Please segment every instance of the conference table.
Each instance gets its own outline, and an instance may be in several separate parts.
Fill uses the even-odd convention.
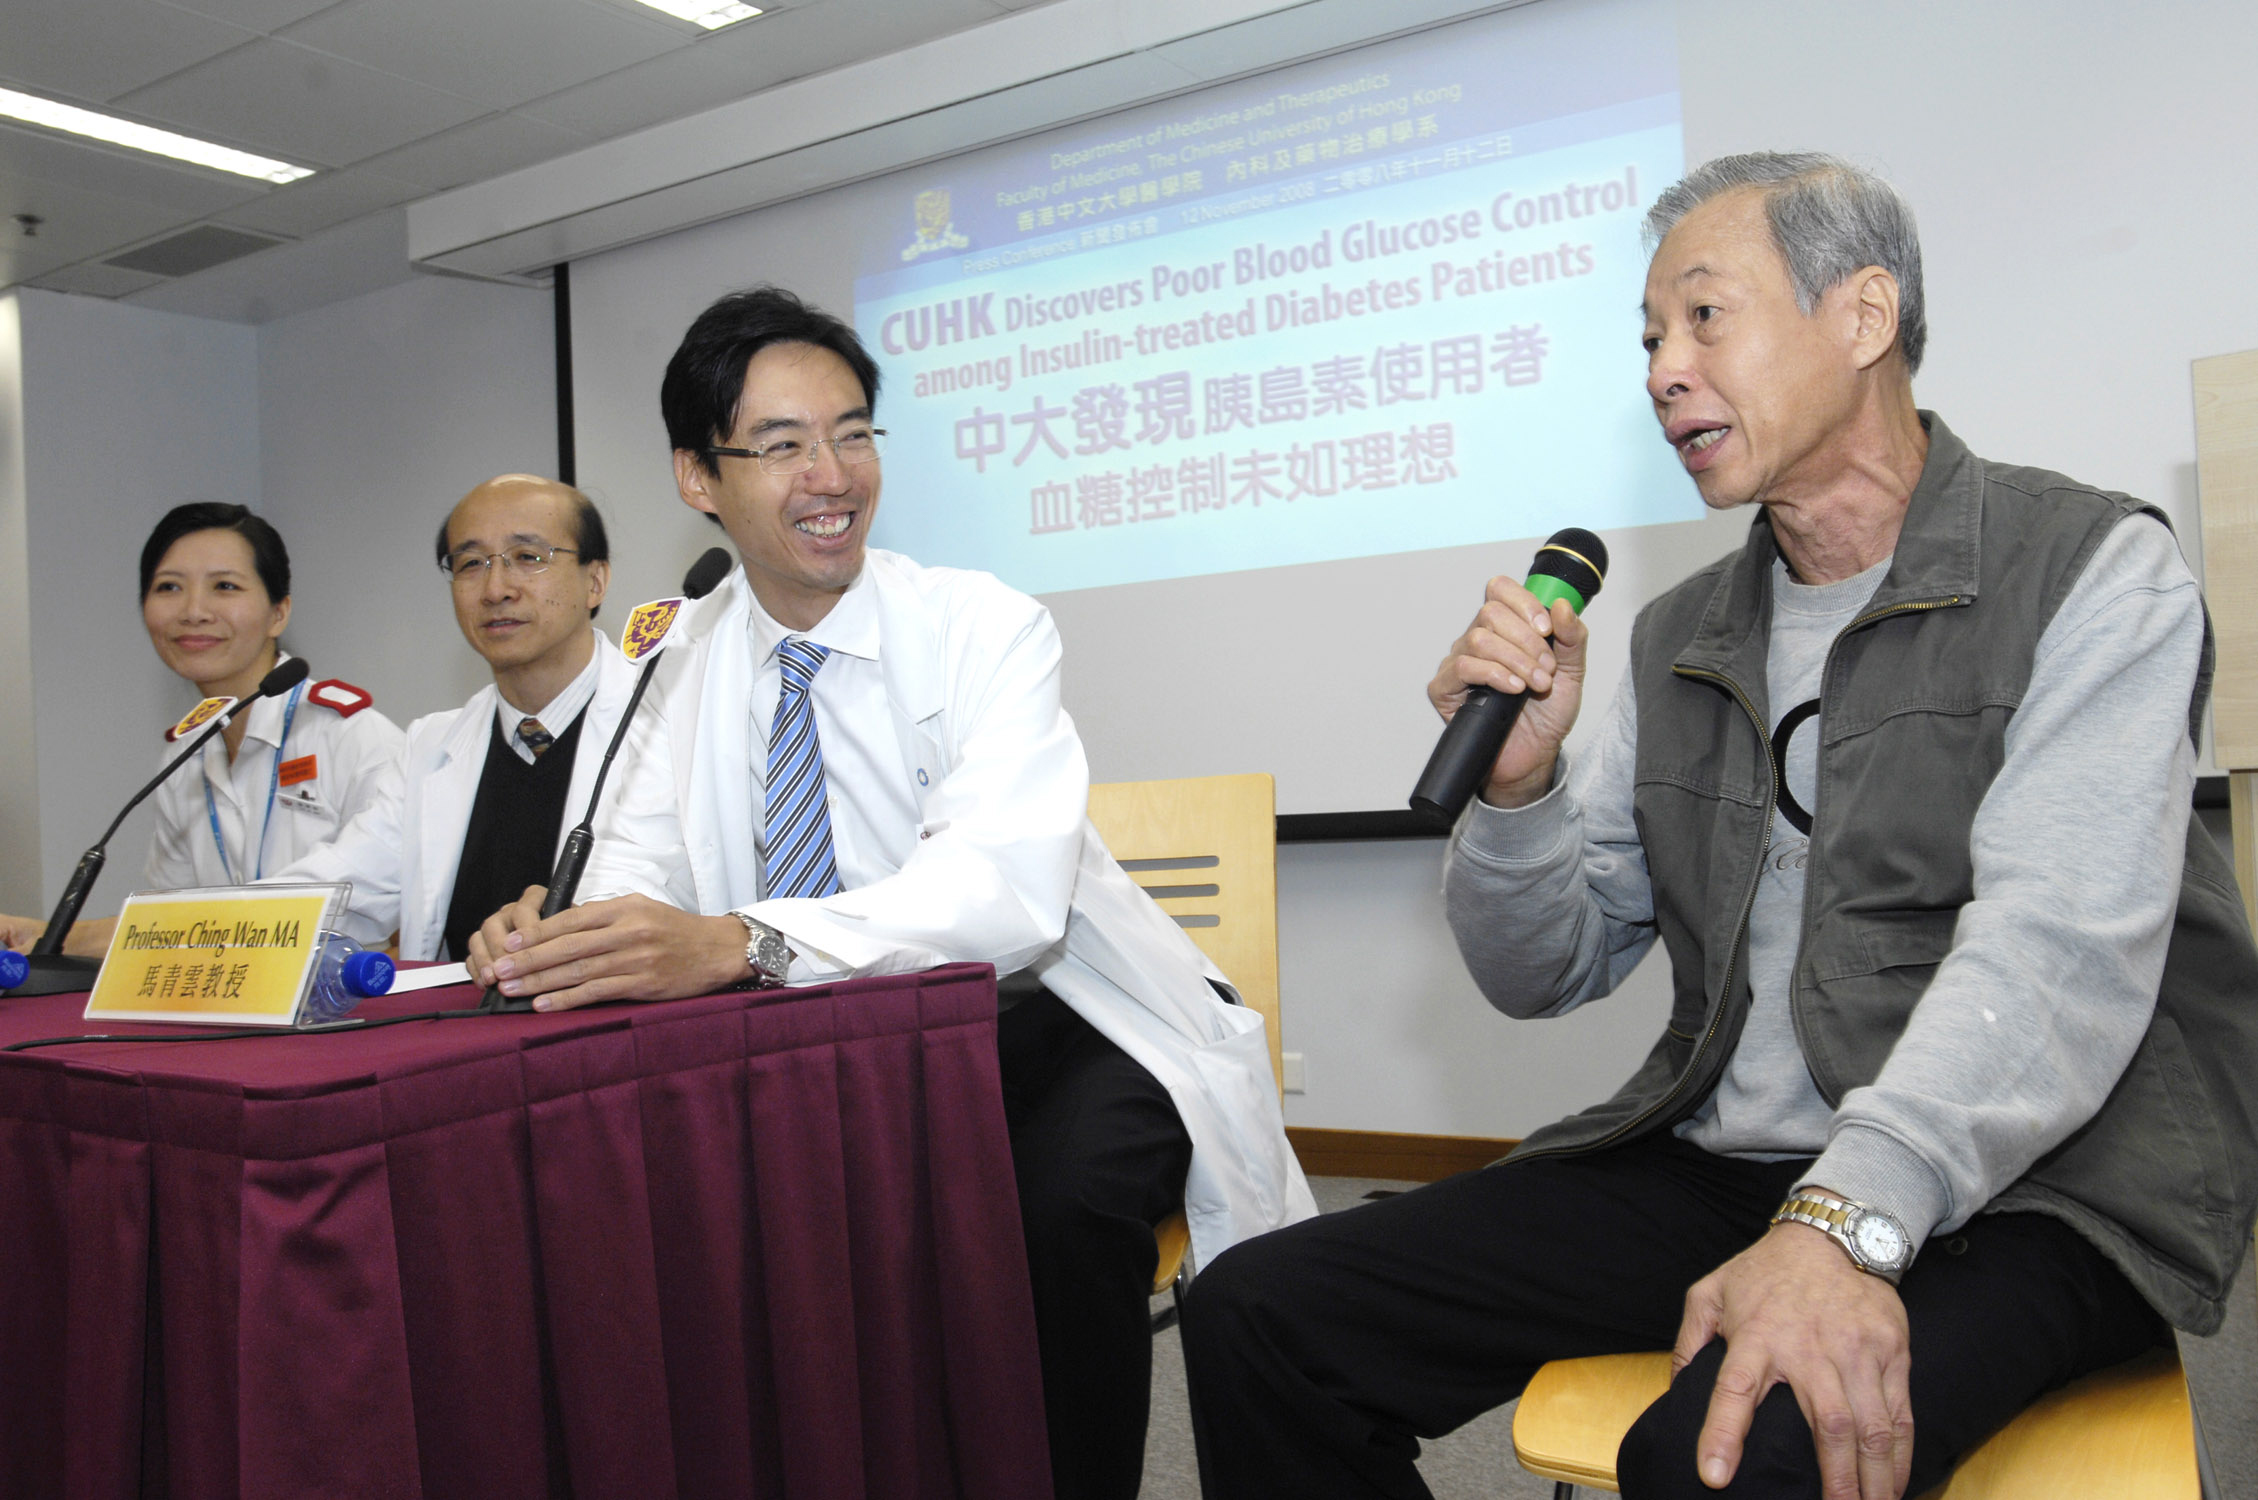
[[[485,1015],[260,1039],[92,1042],[0,1054],[0,1495],[74,1497],[1049,1496],[1034,1326],[997,1073],[993,971],[960,964],[911,976],[542,1015]],[[0,1044],[98,1030],[138,1034],[182,1028],[87,1025],[82,995],[0,1000]],[[369,1019],[476,1005],[476,991],[461,986],[366,1001]]]

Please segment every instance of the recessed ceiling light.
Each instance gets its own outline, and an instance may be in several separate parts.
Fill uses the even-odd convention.
[[[764,14],[760,7],[739,3],[722,3],[718,0],[639,0],[644,5],[680,19],[690,21],[708,30],[716,30],[731,24]]]
[[[287,184],[314,174],[310,169],[16,91],[0,88],[0,118],[13,119],[276,184]]]

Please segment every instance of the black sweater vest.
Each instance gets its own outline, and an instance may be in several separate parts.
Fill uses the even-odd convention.
[[[489,916],[519,899],[528,885],[546,885],[551,876],[585,710],[533,764],[523,762],[496,722],[464,839],[444,931],[447,955],[458,961],[466,957],[468,940]]]

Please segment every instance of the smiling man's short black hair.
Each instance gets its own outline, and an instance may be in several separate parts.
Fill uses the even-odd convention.
[[[672,449],[694,453],[701,468],[711,475],[720,471],[708,449],[733,431],[748,364],[763,348],[780,343],[804,343],[830,351],[846,362],[862,386],[866,405],[875,416],[880,380],[879,368],[850,325],[779,287],[763,285],[721,297],[695,319],[669,362],[661,385],[660,404]]]

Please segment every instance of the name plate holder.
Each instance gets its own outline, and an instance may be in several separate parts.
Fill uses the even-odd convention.
[[[349,902],[349,883],[308,883],[137,892],[126,900],[85,1009],[85,1019],[290,1028],[298,1025],[318,969],[321,933],[333,927]]]

